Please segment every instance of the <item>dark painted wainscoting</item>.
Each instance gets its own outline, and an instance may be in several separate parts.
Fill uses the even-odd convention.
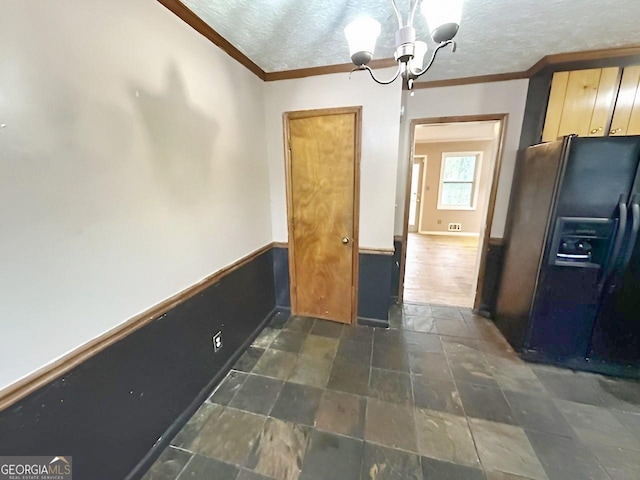
[[[359,323],[364,324],[383,327],[388,327],[388,308],[393,300],[390,296],[392,280],[394,257],[390,255],[359,253],[359,279],[358,312]],[[287,308],[291,307],[288,251],[287,247],[276,247],[272,248],[273,256],[273,270],[275,290],[276,306],[282,308]]]
[[[155,457],[203,401],[241,353],[268,320],[275,308],[274,270],[278,254],[269,249],[175,308],[79,365],[68,373],[0,412],[0,455],[73,455],[74,477],[80,480],[113,480],[140,477]],[[214,354],[212,346],[212,334],[222,330],[223,348]]]
[[[284,247],[275,247],[272,249],[273,259],[273,268],[275,291],[275,302],[278,307],[291,308],[290,289],[289,264],[288,255],[288,248]]]
[[[487,253],[485,271],[480,301],[479,312],[484,315],[493,318],[495,311],[504,255],[504,245],[502,239],[490,239]]]
[[[397,303],[398,299],[400,283],[400,264],[402,260],[402,237],[394,237],[394,250],[392,267],[391,284],[390,297],[391,295],[391,303]]]
[[[73,457],[75,478],[95,480],[139,479],[166,445],[207,397],[278,308],[290,308],[288,257],[288,249],[277,246],[265,251],[203,290],[41,388],[0,412],[0,455],[67,455]],[[359,322],[387,327],[395,256],[363,253],[359,255]],[[223,347],[218,353],[213,352],[212,337],[218,330],[222,332]]]
[[[359,258],[358,314],[358,324],[368,325],[385,328],[389,326],[388,313],[391,302],[390,289],[391,291],[393,256],[391,255],[360,253]]]

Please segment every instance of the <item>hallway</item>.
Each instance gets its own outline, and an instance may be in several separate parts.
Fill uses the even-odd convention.
[[[476,270],[476,259],[478,248],[478,237],[430,235],[410,233],[407,242],[407,254],[404,289],[404,299],[408,302],[436,304],[472,308],[475,294],[474,289]]]
[[[390,313],[391,329],[352,327],[304,317],[290,317],[281,311],[241,357],[221,385],[190,420],[145,476],[145,480],[207,479],[226,480],[383,480],[390,479],[439,480],[555,480],[590,479],[614,480],[640,478],[640,383],[524,363],[509,347],[492,322],[472,314],[468,309],[407,304],[393,306]]]

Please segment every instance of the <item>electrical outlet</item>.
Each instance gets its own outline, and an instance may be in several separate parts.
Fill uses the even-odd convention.
[[[213,348],[214,346],[214,352],[215,352],[219,351],[222,347],[222,335],[220,330],[219,332],[215,334],[212,338]]]

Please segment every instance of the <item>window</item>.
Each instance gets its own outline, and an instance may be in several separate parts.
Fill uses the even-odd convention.
[[[442,159],[438,200],[438,210],[475,210],[475,206],[477,195],[477,187],[476,183],[481,159],[481,153],[471,152],[463,153],[443,153]]]

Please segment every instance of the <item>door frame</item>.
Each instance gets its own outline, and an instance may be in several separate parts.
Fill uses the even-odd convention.
[[[488,114],[412,119],[410,123],[409,142],[409,152],[407,160],[409,164],[406,176],[404,211],[402,239],[402,252],[400,264],[398,302],[403,302],[405,273],[406,267],[410,194],[412,170],[411,166],[415,153],[415,128],[419,125],[424,125],[446,123],[457,123],[487,121],[499,121],[498,142],[492,174],[492,180],[484,228],[484,235],[479,246],[481,253],[473,310],[477,312],[480,306],[486,268],[487,258],[499,182],[502,164],[509,114],[503,113],[501,114]]]
[[[413,155],[413,162],[411,165],[411,169],[416,163],[420,163],[420,177],[418,181],[418,188],[416,206],[416,212],[415,225],[416,231],[411,233],[415,233],[420,231],[420,221],[422,214],[422,200],[424,185],[424,180],[426,172],[427,166],[427,155]],[[411,200],[410,195],[408,200]]]
[[[292,200],[291,153],[289,121],[294,119],[345,114],[355,114],[354,161],[353,214],[352,255],[351,320],[352,325],[357,323],[359,272],[359,222],[360,200],[360,177],[362,130],[362,106],[353,106],[351,107],[343,107],[311,110],[291,111],[283,113],[283,140],[285,156],[285,173],[287,206],[288,246],[289,274],[290,278],[290,293],[292,314],[297,314],[297,305],[295,263],[295,252],[293,238],[293,205]]]

